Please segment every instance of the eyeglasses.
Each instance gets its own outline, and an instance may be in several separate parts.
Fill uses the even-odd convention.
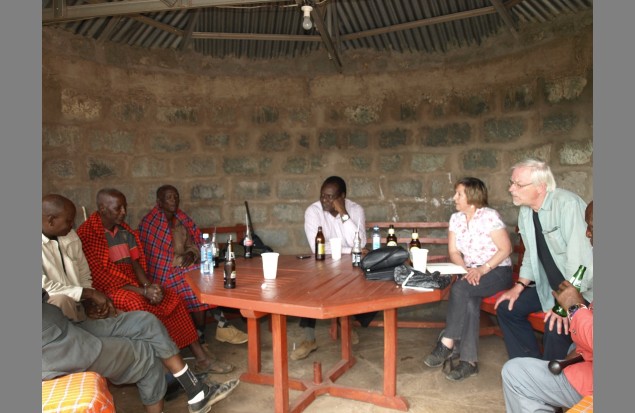
[[[533,184],[533,182],[532,182],[525,184],[521,184],[512,180],[510,180],[509,183],[510,187],[515,187],[519,189],[521,189],[528,186]]]
[[[321,194],[320,197],[320,199],[323,199],[329,201],[329,202],[334,200],[338,198],[341,195],[339,194],[334,194],[336,195],[328,194]]]

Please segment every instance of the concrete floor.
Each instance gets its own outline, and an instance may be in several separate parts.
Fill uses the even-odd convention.
[[[423,413],[459,412],[488,413],[505,412],[500,373],[507,356],[503,341],[499,336],[481,337],[479,352],[479,375],[457,383],[446,380],[440,368],[432,369],[423,364],[422,359],[433,347],[440,329],[420,329],[400,328],[398,334],[397,393],[406,398],[410,406],[410,412]],[[361,342],[352,348],[357,363],[336,382],[378,390],[382,389],[383,343],[383,329],[370,327],[365,329],[357,328]],[[264,413],[273,412],[273,389],[269,386],[242,382],[230,396],[213,406],[212,413]],[[313,374],[313,361],[322,361],[323,372],[327,370],[339,359],[339,342],[331,340],[328,334],[329,320],[320,320],[317,325],[316,334],[319,348],[306,359],[298,361],[289,360],[290,377],[311,378]],[[208,345],[215,356],[236,366],[235,371],[226,375],[210,375],[211,380],[220,381],[239,377],[246,369],[247,362],[246,353],[247,344],[233,345],[219,342],[214,339],[216,324],[209,324],[206,334]],[[304,412],[311,413],[335,412],[342,413],[393,413],[397,411],[362,402],[321,395]],[[136,387],[132,386],[111,386],[118,413],[141,413],[145,410],[139,400]],[[445,309],[443,304],[430,307],[399,310],[399,319],[418,318],[423,314],[426,320],[442,320]],[[264,372],[271,371],[271,341],[267,329],[267,323],[262,321],[262,367]],[[300,344],[304,336],[296,318],[288,318],[288,343],[290,352],[294,342]],[[188,413],[185,396],[182,392],[178,398],[165,403],[164,413]],[[240,318],[233,321],[234,325],[246,332],[245,325]],[[300,392],[290,391],[290,401]],[[188,358],[189,352],[184,349],[183,356]]]

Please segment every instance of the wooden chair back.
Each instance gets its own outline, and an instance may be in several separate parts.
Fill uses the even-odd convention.
[[[448,222],[395,222],[372,221],[366,222],[367,238],[370,244],[373,227],[379,226],[382,237],[382,245],[385,245],[385,240],[388,233],[389,226],[393,225],[397,239],[399,245],[407,248],[410,242],[413,229],[417,229],[422,247],[429,250],[428,261],[433,262],[445,262],[449,261],[447,245],[448,245]]]
[[[217,243],[221,249],[225,247],[227,243],[228,238],[231,233],[232,239],[234,243],[239,242],[245,237],[246,231],[247,228],[245,224],[236,224],[233,226],[225,226],[213,227],[199,228],[202,233],[206,233],[210,234],[210,241],[215,229],[216,233],[216,239]],[[219,237],[219,234],[224,234],[224,236]]]

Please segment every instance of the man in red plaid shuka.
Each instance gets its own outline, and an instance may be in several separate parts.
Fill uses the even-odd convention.
[[[151,211],[142,218],[139,225],[139,236],[143,246],[148,267],[148,273],[156,283],[176,291],[182,298],[195,323],[201,342],[204,342],[205,318],[205,311],[212,307],[200,302],[184,276],[190,270],[199,269],[202,234],[191,218],[179,208],[180,196],[177,189],[171,185],[163,185],[157,189],[156,198],[156,204]],[[248,340],[247,334],[232,326],[219,309],[214,307],[217,320],[216,339],[222,342],[227,342],[233,344],[242,344]]]
[[[124,222],[127,206],[126,198],[119,190],[106,188],[99,191],[97,195],[97,205],[98,211],[94,213],[76,230],[82,242],[82,247],[92,274],[94,288],[103,291],[113,302],[115,307],[123,311],[143,310],[154,314],[165,326],[170,336],[179,348],[189,346],[196,359],[194,370],[200,372],[228,373],[233,370],[233,366],[224,362],[211,360],[198,341],[197,332],[181,298],[172,290],[150,282],[146,275],[146,265],[144,252],[139,248],[141,244],[137,234]]]

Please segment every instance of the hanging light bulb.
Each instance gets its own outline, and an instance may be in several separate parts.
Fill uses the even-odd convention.
[[[313,26],[313,24],[311,20],[310,14],[313,8],[309,5],[305,5],[300,8],[303,12],[304,17],[303,18],[302,26],[304,30],[310,30]]]

